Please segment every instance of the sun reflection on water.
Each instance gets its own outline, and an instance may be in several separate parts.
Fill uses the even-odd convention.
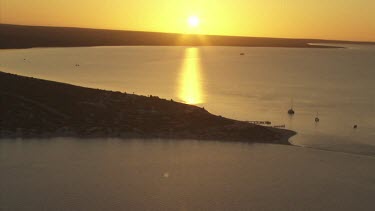
[[[185,48],[184,60],[181,71],[180,76],[179,91],[178,95],[181,100],[188,104],[198,104],[203,103],[202,91],[201,84],[201,76],[200,61],[199,48]]]

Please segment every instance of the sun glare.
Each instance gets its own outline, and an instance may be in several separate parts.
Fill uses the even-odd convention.
[[[200,23],[200,19],[196,16],[190,16],[188,19],[188,23],[190,27],[198,27]]]
[[[180,84],[179,91],[178,95],[182,101],[186,103],[195,105],[204,102],[203,96],[202,92],[203,92],[201,85],[201,70],[199,56],[199,48],[186,48],[185,51],[184,60],[181,71],[180,78]]]

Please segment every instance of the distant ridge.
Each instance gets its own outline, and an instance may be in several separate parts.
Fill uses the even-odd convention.
[[[237,46],[260,47],[288,47],[307,48],[328,47],[326,46],[310,46],[309,43],[335,43],[358,44],[375,44],[370,42],[335,41],[331,40],[303,39],[273,38],[251,37],[224,36],[208,35],[192,35],[169,33],[129,31],[94,29],[82,28],[60,27],[32,26],[28,26],[4,24],[0,24],[0,49],[11,49],[41,47],[77,47],[100,46]]]

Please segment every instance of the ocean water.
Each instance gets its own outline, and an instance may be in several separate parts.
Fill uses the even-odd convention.
[[[344,49],[243,48],[231,47],[110,47],[76,48],[53,48],[0,51],[0,70],[13,73],[91,87],[146,95],[150,94],[204,107],[211,112],[236,119],[253,121],[268,120],[274,125],[283,125],[299,133],[290,140],[299,147],[279,145],[209,142],[190,140],[139,140],[57,138],[49,140],[38,140],[6,139],[0,140],[0,210],[178,210],[374,210],[375,180],[375,70],[375,47],[365,46],[348,46]],[[293,116],[288,116],[287,111],[292,105],[297,113]],[[320,119],[319,123],[314,122],[317,112]],[[358,129],[352,129],[354,124],[358,125]]]
[[[73,210],[77,211],[96,210],[259,210],[339,210],[375,210],[375,205],[373,198],[375,194],[375,158],[344,153],[331,152],[290,146],[212,142],[161,140],[146,141],[138,140],[104,140],[55,139],[51,140],[0,140],[0,210],[8,211]]]
[[[42,48],[19,50],[0,50],[0,70],[13,73],[90,87],[147,95],[156,95],[161,97],[204,107],[212,113],[241,120],[258,121],[270,121],[275,125],[285,125],[287,129],[295,130],[298,134],[291,139],[292,143],[300,146],[370,155],[375,155],[375,46],[357,45],[347,45],[342,49],[253,48],[241,47],[110,47],[60,48]],[[291,117],[286,112],[292,106],[297,113]],[[317,115],[320,120],[317,124],[314,120]],[[353,129],[353,125],[358,125],[358,129]],[[246,53],[242,57],[239,53]]]

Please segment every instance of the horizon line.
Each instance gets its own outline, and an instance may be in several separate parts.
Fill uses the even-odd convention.
[[[66,28],[77,29],[98,30],[112,31],[133,32],[155,33],[170,34],[180,35],[201,36],[211,36],[226,37],[247,38],[255,38],[274,39],[278,39],[299,40],[321,41],[338,42],[358,43],[367,44],[374,44],[375,46],[375,40],[373,41],[351,40],[329,39],[323,38],[304,38],[282,37],[273,37],[263,36],[265,37],[260,36],[238,35],[220,35],[216,34],[186,33],[171,32],[151,31],[138,30],[126,29],[121,29],[99,28],[86,27],[72,26],[67,26],[45,25],[26,25],[22,24],[6,23],[0,23],[0,25],[22,26],[25,27],[33,27]]]

